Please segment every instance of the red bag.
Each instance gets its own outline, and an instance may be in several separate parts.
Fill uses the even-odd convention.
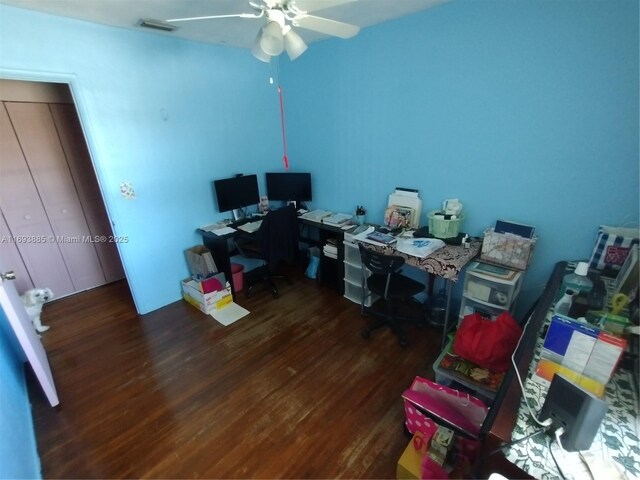
[[[523,330],[508,312],[503,312],[494,321],[485,319],[478,313],[465,316],[456,334],[453,347],[454,353],[476,364],[493,372],[506,372],[510,367],[511,356],[515,349]]]

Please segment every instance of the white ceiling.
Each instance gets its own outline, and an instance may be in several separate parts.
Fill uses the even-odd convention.
[[[202,42],[245,48],[250,48],[260,28],[265,22],[265,18],[257,19],[233,18],[203,20],[177,23],[178,29],[171,33],[158,32],[137,26],[140,19],[164,20],[173,18],[244,13],[254,13],[246,0],[0,0],[1,4],[107,25],[156,33]],[[296,0],[297,6],[318,16],[356,25],[362,28],[378,24],[388,20],[411,14],[442,3],[448,0],[341,0],[343,4],[336,6],[337,0]],[[308,43],[330,38],[326,35],[301,28],[296,28],[296,32]]]

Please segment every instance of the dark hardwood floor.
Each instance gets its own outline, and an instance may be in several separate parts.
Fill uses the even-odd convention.
[[[281,297],[274,300],[265,289],[248,299],[241,292],[237,301],[252,313],[226,328],[182,300],[144,316],[137,315],[126,282],[118,282],[45,305],[42,322],[52,327],[43,335],[62,405],[51,409],[36,385],[30,385],[38,447],[44,478],[395,478],[396,463],[408,441],[403,432],[404,413],[401,396],[416,374],[432,378],[431,365],[439,352],[440,332],[429,327],[406,326],[410,346],[402,349],[389,329],[378,330],[366,341],[359,334],[367,319],[361,316],[358,306],[296,271],[293,286],[279,282]]]

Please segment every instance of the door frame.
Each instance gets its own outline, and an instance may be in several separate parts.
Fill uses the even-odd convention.
[[[75,74],[67,73],[27,70],[8,69],[0,67],[0,79],[64,84],[68,85],[71,93],[73,104],[76,110],[89,155],[90,161],[94,171],[103,203],[114,234],[118,236],[117,227],[111,211],[108,191],[103,187],[106,183],[105,181],[108,177],[107,173],[95,159],[99,157],[97,150],[94,132],[82,93],[79,86],[80,82]],[[130,285],[129,267],[122,252],[120,243],[115,243],[118,253],[128,284],[129,289],[138,313],[140,312],[138,301]]]

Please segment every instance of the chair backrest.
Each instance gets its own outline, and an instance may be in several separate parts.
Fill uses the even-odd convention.
[[[366,247],[361,243],[359,243],[359,247],[362,263],[374,274],[378,274],[387,275],[398,271],[406,261],[403,257],[395,255],[388,255],[380,253]]]
[[[259,230],[261,253],[267,264],[275,265],[282,261],[289,263],[293,263],[297,256],[299,235],[296,209],[292,206],[288,206],[276,210],[270,211],[263,219]]]
[[[366,247],[362,243],[358,243],[359,247],[362,264],[374,275],[379,275],[386,276],[384,291],[375,292],[387,300],[392,275],[397,272],[405,262],[405,258],[395,255],[388,255],[380,253]],[[364,269],[362,269],[363,283],[366,281],[370,288],[373,288],[366,278],[366,274]]]

